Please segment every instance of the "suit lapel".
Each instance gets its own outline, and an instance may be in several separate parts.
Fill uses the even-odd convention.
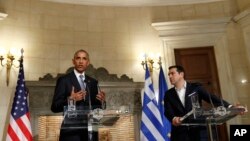
[[[175,89],[174,90],[173,94],[174,98],[172,99],[177,100],[173,103],[176,103],[176,107],[181,111],[183,111],[185,109],[177,93]]]
[[[70,78],[73,85],[75,89],[75,91],[80,91],[81,89],[81,87],[78,81],[77,77],[74,73],[73,70],[70,75]]]
[[[190,94],[192,93],[191,88],[191,87],[190,83],[187,83],[185,97],[185,109],[189,111],[190,110],[192,109],[191,99],[189,95]]]
[[[89,94],[90,94],[89,90],[91,89],[90,86],[91,88],[89,76],[85,75],[85,80],[86,84],[85,82],[86,86],[86,90],[88,93]]]

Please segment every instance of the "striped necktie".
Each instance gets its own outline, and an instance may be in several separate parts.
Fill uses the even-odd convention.
[[[83,81],[85,80],[85,76],[83,75],[78,76],[80,77],[80,79],[81,83],[80,81],[81,89],[87,92],[86,88],[87,86],[86,87],[87,84]],[[91,101],[90,94],[86,94],[88,95],[86,96],[84,101],[87,101],[89,105],[89,110],[92,110]]]
[[[82,90],[85,90],[86,88],[84,80],[85,80],[85,76],[83,75],[78,76],[80,77],[80,85]]]

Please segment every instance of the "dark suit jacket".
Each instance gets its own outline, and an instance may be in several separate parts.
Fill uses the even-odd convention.
[[[64,106],[68,105],[67,99],[70,95],[72,90],[73,85],[76,92],[81,90],[81,88],[76,76],[75,77],[74,71],[71,72],[59,78],[58,79],[56,85],[53,99],[51,107],[52,112],[56,112],[55,113],[64,111]],[[101,102],[95,98],[98,93],[98,81],[86,75],[85,74],[86,89],[87,93],[86,98],[90,93],[92,109],[97,108],[101,108]],[[62,130],[61,128],[60,137],[60,141],[64,141],[71,140],[78,141],[87,140],[88,132],[87,134],[87,129],[83,130],[84,129],[76,129],[78,130],[72,129]],[[76,104],[77,107],[81,107],[82,109],[87,110],[89,109],[89,104],[88,100],[80,100],[82,101],[77,101]],[[64,126],[63,121],[62,126],[63,127]]]
[[[216,106],[220,106],[222,102],[221,103],[221,99],[212,94],[210,94],[199,84],[197,83],[189,83],[187,82],[185,97],[185,105],[184,107],[174,87],[170,89],[165,93],[164,102],[165,111],[165,115],[171,123],[174,117],[181,117],[188,113],[188,112],[192,110],[192,106],[191,99],[189,95],[190,94],[194,92],[198,94],[200,105],[202,100],[207,101],[205,102],[211,103],[210,101],[209,94],[211,97],[212,103]],[[172,126],[171,139],[171,141],[183,141],[198,140],[197,134],[198,136],[199,134],[198,130],[199,129],[190,127],[182,126]],[[230,104],[223,100],[223,103],[225,107],[226,107],[230,106],[228,105]]]

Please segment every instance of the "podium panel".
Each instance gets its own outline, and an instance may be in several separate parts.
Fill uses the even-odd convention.
[[[233,118],[242,112],[243,112],[247,111],[245,107],[235,107],[227,108],[220,106],[219,107],[213,108],[210,110],[205,110],[201,108],[198,109],[194,109],[191,111],[186,115],[182,117],[183,119],[182,125],[207,125],[207,121],[208,122],[213,125],[219,125],[224,123],[229,120]]]
[[[193,108],[191,111],[181,118],[182,122],[181,126],[205,126],[207,127],[208,135],[208,139],[211,141],[213,141],[213,136],[212,125],[221,125],[227,121],[233,118],[243,112],[247,112],[247,110],[246,108],[242,106],[240,107],[236,107],[226,108],[222,106],[218,106],[220,107],[213,108],[209,110],[205,110],[200,107],[198,108]]]
[[[131,112],[130,114],[129,109],[122,110],[122,111],[119,109],[113,109],[105,110],[98,108],[97,108],[93,110],[84,110],[87,108],[81,107],[76,107],[76,109],[74,110],[72,110],[66,106],[65,105],[63,116],[63,120],[62,127],[60,128],[67,129],[81,129],[88,128],[90,125],[95,126],[111,126],[122,116],[131,115]]]
[[[61,128],[64,129],[81,129],[88,128],[88,118],[90,111],[88,110],[82,110],[78,109],[71,111],[73,110],[68,110],[68,107],[65,107],[64,110],[63,116],[63,120]]]
[[[82,130],[88,131],[88,141],[94,141],[98,140],[98,133],[99,129],[104,127],[113,126],[120,118],[121,117],[127,116],[131,116],[130,110],[128,109],[121,110],[120,108],[118,109],[113,109],[105,110],[98,108],[91,110],[85,110],[88,108],[80,107],[76,107],[72,109],[71,107],[66,107],[65,105],[63,116],[63,121],[61,126],[61,130]]]

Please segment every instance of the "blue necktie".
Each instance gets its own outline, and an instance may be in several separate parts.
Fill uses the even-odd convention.
[[[81,88],[84,92],[85,90],[87,94],[85,97],[85,100],[83,101],[87,101],[89,105],[89,109],[90,111],[92,109],[91,102],[90,98],[91,100],[90,95],[90,93],[89,95],[86,89],[86,83],[84,82],[85,78],[85,76],[83,75],[78,76],[80,77],[80,82]]]
[[[80,75],[79,78],[80,76],[80,85],[82,90],[86,90],[85,81],[84,83],[85,77],[84,75]]]

